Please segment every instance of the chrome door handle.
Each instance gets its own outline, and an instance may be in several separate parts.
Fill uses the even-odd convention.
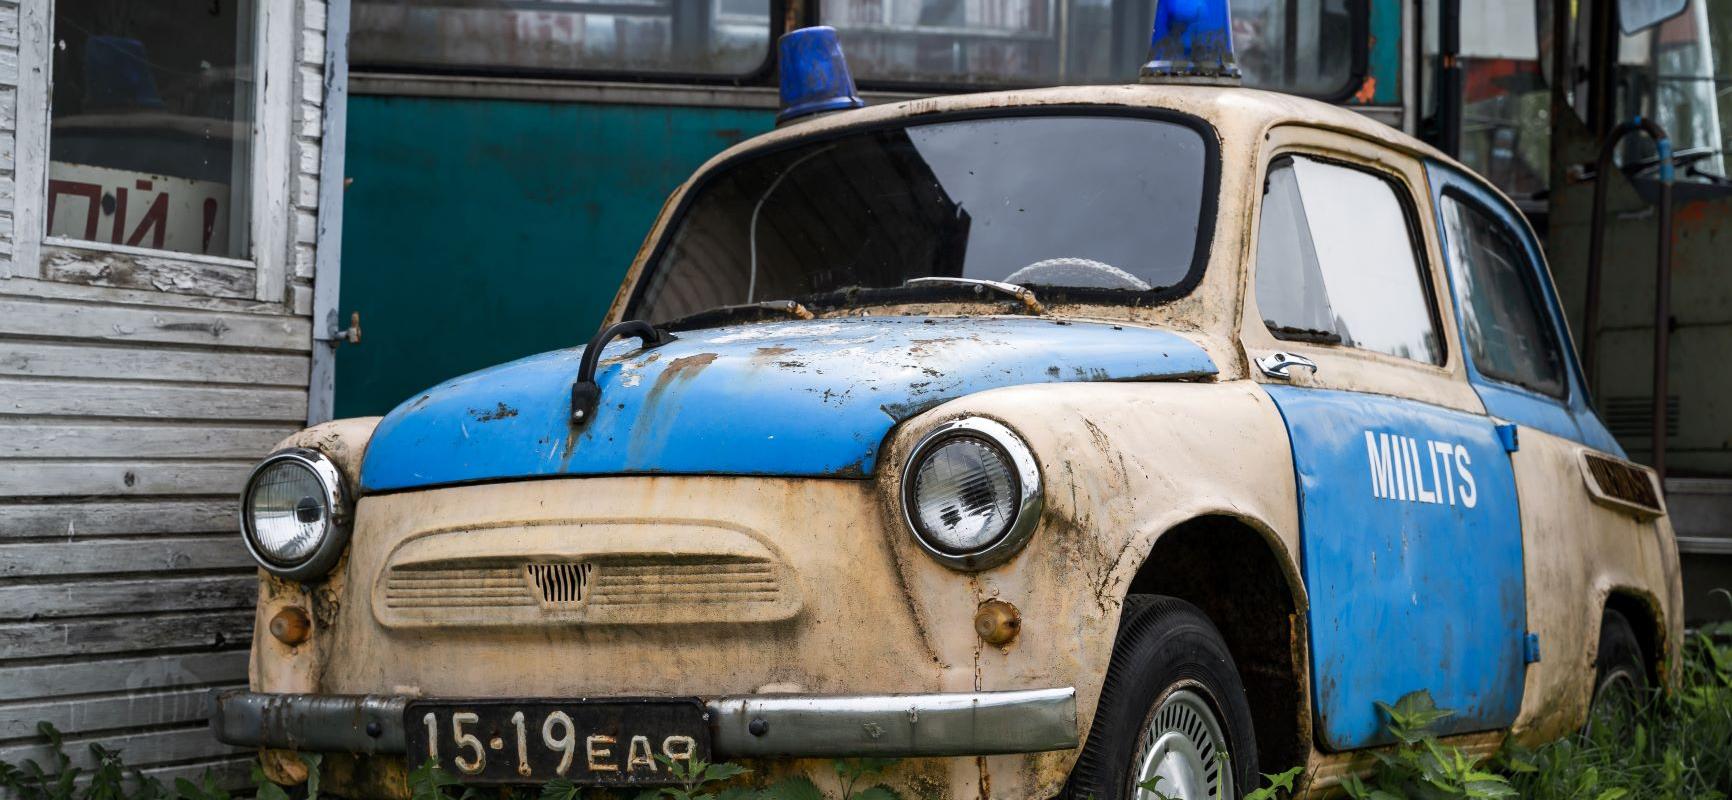
[[[1315,362],[1302,356],[1284,352],[1275,352],[1255,360],[1256,365],[1267,376],[1287,380],[1291,380],[1290,370],[1295,367],[1309,368],[1314,375],[1318,368]]]

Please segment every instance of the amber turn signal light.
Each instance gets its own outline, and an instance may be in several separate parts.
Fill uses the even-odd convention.
[[[998,646],[1008,644],[1016,638],[1020,631],[1020,615],[1015,606],[1002,600],[992,599],[981,604],[978,609],[974,621],[975,630],[981,639],[988,644]]]
[[[280,610],[269,622],[269,631],[274,637],[287,646],[298,646],[308,639],[311,631],[310,620],[306,612],[299,607],[291,606]]]

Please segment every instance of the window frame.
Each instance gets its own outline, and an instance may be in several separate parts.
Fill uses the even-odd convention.
[[[1438,344],[1437,360],[1430,361],[1406,357],[1341,342],[1320,341],[1316,338],[1283,336],[1269,327],[1259,308],[1258,318],[1254,323],[1276,342],[1356,352],[1444,371],[1450,366],[1449,327],[1443,317],[1435,285],[1436,268],[1428,257],[1421,214],[1416,196],[1400,175],[1328,154],[1301,148],[1288,148],[1273,153],[1263,167],[1258,186],[1266,188],[1268,178],[1281,161],[1301,157],[1339,168],[1348,169],[1379,179],[1389,186],[1403,214],[1410,244],[1434,335]],[[1261,225],[1266,191],[1259,191],[1256,224]],[[1247,296],[1256,297],[1258,276],[1254,274],[1245,289]],[[1247,256],[1253,265],[1257,264],[1262,243],[1259,235],[1256,249]]]
[[[1075,302],[1087,304],[1152,306],[1187,296],[1201,283],[1210,261],[1221,208],[1222,169],[1223,155],[1219,133],[1209,121],[1197,116],[1165,108],[1060,103],[1048,105],[966,109],[932,114],[900,117],[844,126],[809,136],[793,137],[737,153],[701,171],[671,199],[649,235],[655,239],[644,244],[648,251],[626,276],[633,282],[625,296],[623,319],[638,318],[655,264],[666,255],[675,233],[703,189],[729,169],[741,163],[795,148],[874,131],[951,122],[1050,116],[1139,118],[1183,126],[1199,135],[1204,149],[1203,191],[1192,262],[1184,278],[1173,285],[1139,293],[1116,290],[1067,289],[1062,298],[1047,298],[1051,302]],[[871,304],[896,302],[895,295],[903,290],[891,287],[876,290]],[[971,290],[956,286],[957,298],[974,298]],[[930,292],[922,290],[919,296],[926,297]]]
[[[297,218],[293,208],[291,186],[296,171],[294,113],[297,107],[297,45],[303,20],[301,4],[256,0],[254,7],[254,85],[250,131],[252,154],[248,178],[251,251],[245,259],[130,246],[48,235],[46,214],[52,116],[52,62],[55,10],[53,1],[20,4],[14,207],[14,247],[11,277],[57,280],[47,274],[47,262],[62,253],[83,259],[117,257],[144,260],[171,268],[189,266],[217,267],[253,271],[253,291],[247,299],[281,303],[287,295],[287,268],[292,259]],[[230,297],[234,295],[194,291],[174,291],[178,294]]]
[[[815,10],[808,6],[803,20],[789,20],[788,0],[769,0],[767,33],[768,38],[763,55],[752,69],[737,74],[705,72],[587,68],[556,68],[503,65],[432,64],[361,60],[350,54],[351,69],[355,72],[429,76],[546,80],[601,81],[634,84],[685,84],[707,86],[775,86],[777,79],[777,42],[793,22],[795,28],[815,24],[808,21],[817,18]],[[719,0],[705,0],[713,5],[719,5]]]
[[[1569,357],[1563,345],[1550,304],[1540,280],[1529,246],[1497,211],[1457,186],[1444,185],[1438,193],[1438,232],[1450,288],[1458,307],[1458,325],[1466,361],[1479,378],[1510,389],[1520,391],[1567,406],[1574,391]],[[1474,357],[1465,315],[1459,309],[1471,302],[1457,282],[1461,278],[1457,269],[1467,269],[1466,264],[1458,265],[1451,259],[1453,242],[1446,214],[1447,203],[1455,203],[1478,214],[1489,223],[1502,228],[1522,257],[1521,280],[1530,294],[1528,298],[1540,313],[1538,321],[1558,357],[1561,392],[1556,394],[1487,372]]]

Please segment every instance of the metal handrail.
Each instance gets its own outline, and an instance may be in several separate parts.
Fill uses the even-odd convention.
[[[1639,116],[1616,126],[1602,143],[1596,167],[1593,209],[1590,224],[1590,237],[1582,353],[1583,368],[1589,392],[1597,388],[1598,331],[1604,251],[1604,234],[1608,188],[1606,177],[1613,172],[1612,158],[1617,145],[1630,134],[1641,130],[1654,140],[1659,160],[1660,194],[1657,213],[1659,226],[1656,259],[1656,287],[1652,428],[1653,446],[1651,464],[1662,482],[1665,478],[1668,378],[1670,327],[1672,233],[1672,193],[1675,177],[1672,147],[1666,131],[1651,119]]]

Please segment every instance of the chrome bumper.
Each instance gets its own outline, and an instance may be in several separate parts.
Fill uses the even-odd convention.
[[[706,700],[714,741],[714,756],[721,758],[782,757],[922,757],[996,755],[1070,749],[1079,746],[1074,688],[966,693],[894,695],[750,695]],[[216,738],[229,745],[362,754],[399,754],[405,751],[403,710],[410,699],[402,696],[269,694],[232,690],[213,695],[211,722]]]

